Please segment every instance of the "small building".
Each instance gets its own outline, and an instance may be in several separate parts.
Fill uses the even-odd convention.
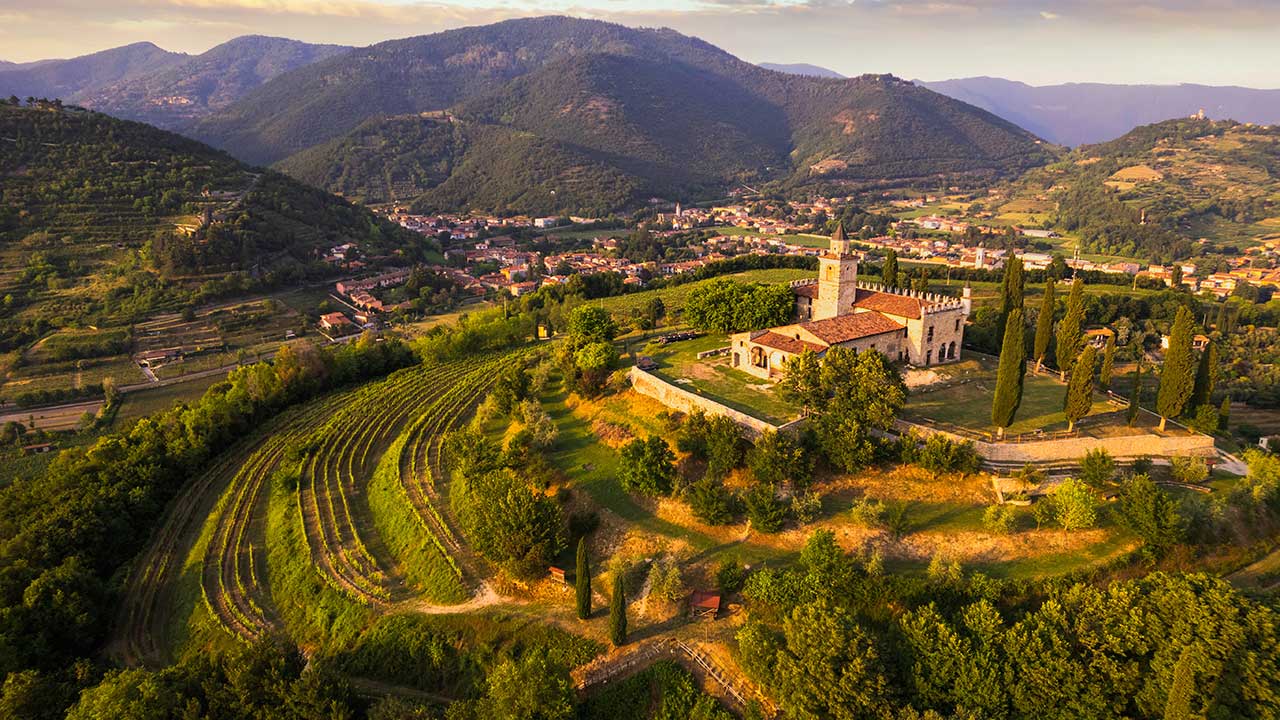
[[[321,316],[319,323],[321,327],[326,330],[343,332],[355,326],[342,312],[331,312]]]
[[[722,596],[718,593],[707,591],[694,590],[690,598],[690,608],[691,616],[698,618],[704,617],[714,619],[720,612]]]
[[[1211,340],[1205,335],[1201,334],[1195,334],[1192,340],[1192,348],[1197,351],[1204,351]],[[1168,350],[1171,338],[1168,334],[1161,336],[1160,346],[1162,350]]]
[[[548,574],[551,578],[563,583],[567,583],[566,571],[564,569],[557,566],[549,566],[548,570]]]
[[[51,452],[54,449],[52,443],[40,443],[38,444],[27,445],[22,447],[22,452],[24,455],[43,454]]]
[[[1085,340],[1088,345],[1100,350],[1105,347],[1109,339],[1115,337],[1115,332],[1109,328],[1103,328],[1088,329],[1084,333]]]

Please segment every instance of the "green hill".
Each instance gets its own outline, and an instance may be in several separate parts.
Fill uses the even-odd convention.
[[[403,119],[379,129],[380,118],[447,112],[455,124],[445,162],[433,140],[427,153],[409,152],[435,168],[462,167],[477,152],[522,176],[535,176],[554,185],[554,174],[533,166],[541,156],[500,157],[503,153],[527,150],[529,132],[560,169],[575,168],[589,176],[617,175],[635,191],[618,204],[609,196],[621,186],[611,182],[597,195],[552,204],[554,210],[635,205],[654,195],[715,195],[738,183],[778,183],[783,189],[812,183],[859,184],[965,174],[997,175],[1015,173],[1045,161],[1051,154],[1030,134],[985,112],[886,75],[839,80],[777,73],[746,63],[705,42],[667,30],[641,30],[595,21],[547,17],[512,21],[379,44],[282,75],[240,101],[192,127],[195,135],[253,162],[276,162],[311,148],[323,147],[282,163],[281,168],[341,193],[356,187],[363,198],[396,193],[368,188],[417,187],[430,205],[454,194],[433,192],[444,181],[405,166],[394,143],[382,149],[368,139],[403,136]],[[480,134],[501,144],[474,149],[468,139]],[[476,126],[500,127],[519,132],[495,135]],[[409,174],[421,181],[416,186],[396,180]]]
[[[7,312],[0,322],[5,351],[58,327],[126,325],[157,309],[327,274],[315,251],[348,241],[358,241],[368,256],[424,251],[422,238],[374,216],[371,212],[273,171],[254,169],[200,143],[148,126],[78,109],[15,107],[0,103],[0,175],[4,191],[0,205],[0,293]]]
[[[1078,236],[1082,251],[1130,256],[1161,262],[1209,252],[1235,253],[1261,241],[1280,237],[1280,129],[1186,117],[1140,127],[1111,142],[1079,148],[1060,162],[1030,172],[1009,187],[1009,197],[1000,210]]]

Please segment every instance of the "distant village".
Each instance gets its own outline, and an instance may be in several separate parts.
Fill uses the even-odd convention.
[[[746,254],[819,256],[824,249],[827,236],[815,232],[811,218],[830,216],[851,197],[787,203],[783,211],[760,212],[747,202],[720,206],[685,208],[677,203],[670,212],[656,212],[645,225],[653,238],[684,237],[679,260],[631,260],[619,251],[633,228],[591,229],[602,220],[579,217],[502,217],[480,214],[415,215],[404,208],[385,209],[385,216],[405,228],[443,241],[446,263],[424,266],[429,273],[453,283],[456,300],[463,303],[504,296],[519,297],[548,285],[566,284],[573,276],[609,272],[622,276],[624,285],[640,289],[656,278],[694,272],[710,263]],[[902,261],[957,269],[1000,270],[1009,258],[1019,256],[1027,269],[1046,269],[1054,262],[1055,253],[1007,247],[987,247],[982,238],[1017,236],[1040,246],[1060,236],[1052,230],[990,226],[942,215],[925,215],[896,221],[885,235],[850,237],[864,257],[894,250]],[[381,315],[411,308],[408,300],[388,301],[386,291],[406,283],[413,272],[408,267],[372,275],[355,246],[347,244],[330,248],[323,260],[353,276],[334,284],[334,295],[347,305],[347,311],[330,313],[321,322],[322,329],[342,333],[373,325]],[[1280,247],[1262,246],[1234,259],[1231,269],[1196,278],[1194,264],[1144,266],[1136,262],[1098,262],[1078,257],[1065,258],[1066,265],[1074,270],[1122,275],[1184,285],[1194,292],[1208,292],[1223,299],[1241,284],[1280,287],[1280,269],[1252,267],[1251,256],[1275,257]],[[556,240],[557,230],[573,232],[572,249],[556,252],[531,250],[529,236]],[[894,202],[898,207],[924,207],[938,198]],[[691,231],[712,230],[690,241]]]

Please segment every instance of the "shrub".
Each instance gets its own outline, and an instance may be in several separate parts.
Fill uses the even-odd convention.
[[[977,472],[980,462],[973,443],[969,441],[956,442],[940,434],[933,434],[928,437],[919,451],[919,465],[935,473],[952,472],[968,473]]]
[[[717,586],[724,593],[735,593],[741,591],[747,579],[747,570],[735,562],[730,561],[721,564],[716,575]]]
[[[1054,505],[1056,522],[1065,530],[1074,530],[1092,528],[1097,522],[1097,496],[1093,490],[1081,480],[1070,478],[1060,484],[1055,495]]]
[[[1012,507],[1007,505],[992,505],[985,510],[983,517],[983,526],[989,532],[999,535],[1007,535],[1014,532],[1016,524],[1016,516]]]
[[[806,491],[795,496],[792,503],[792,512],[797,522],[801,524],[808,524],[818,519],[822,511],[822,496],[815,491]]]
[[[621,449],[621,469],[620,474],[623,487],[629,491],[653,495],[665,495],[670,494],[676,473],[674,462],[675,457],[664,439],[659,436],[651,436],[646,440],[634,439]]]
[[[649,574],[649,595],[664,602],[673,603],[680,601],[686,593],[686,586],[679,566],[673,557],[668,556],[657,561],[651,566]]]
[[[1087,452],[1081,461],[1080,479],[1092,487],[1098,488],[1110,483],[1114,479],[1116,467],[1115,462],[1111,455],[1104,448],[1096,448]]]
[[[711,525],[722,525],[730,523],[738,513],[738,505],[736,497],[722,486],[721,482],[711,477],[706,477],[689,486],[684,493],[694,515],[700,520]]]
[[[883,503],[874,499],[863,497],[854,504],[850,511],[851,519],[855,524],[870,528],[877,528],[883,526],[885,511]]]
[[[1199,484],[1208,478],[1209,474],[1208,468],[1203,458],[1191,456],[1171,457],[1171,473],[1174,479],[1178,482],[1190,484]]]

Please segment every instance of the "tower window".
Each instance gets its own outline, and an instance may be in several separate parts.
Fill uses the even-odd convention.
[[[958,317],[955,320],[955,331],[959,331],[960,329],[961,321]]]
[[[934,339],[934,326],[929,326],[927,334],[927,342],[932,342]]]

